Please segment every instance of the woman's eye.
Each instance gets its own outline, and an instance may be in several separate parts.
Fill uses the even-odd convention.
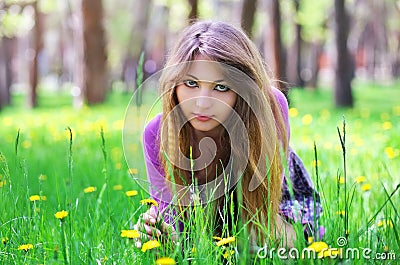
[[[198,86],[197,82],[193,80],[186,80],[182,82],[186,85],[186,86],[191,88],[196,87]]]
[[[228,86],[219,84],[217,85],[216,85],[214,89],[220,92],[225,92],[230,90],[230,88]]]

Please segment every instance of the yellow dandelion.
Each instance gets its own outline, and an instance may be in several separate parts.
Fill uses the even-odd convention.
[[[64,210],[61,211],[57,212],[56,211],[55,216],[56,218],[62,220],[66,217],[68,216],[68,212]]]
[[[151,240],[149,241],[144,243],[141,249],[142,252],[146,252],[148,250],[152,250],[150,249],[156,248],[161,246],[160,242],[159,242],[156,240]]]
[[[307,241],[310,245],[314,240],[314,238],[310,236],[310,237],[307,238]]]
[[[384,248],[384,252],[388,252],[389,250],[389,246],[385,245]]]
[[[235,251],[233,250],[228,251],[227,249],[223,255],[224,258],[227,259],[233,255],[234,253],[235,255]]]
[[[176,264],[175,260],[173,258],[167,257],[162,257],[164,258],[160,258],[156,260],[156,264],[159,265],[172,265]]]
[[[118,162],[118,163],[115,164],[115,168],[118,170],[120,170],[122,168],[122,164]]]
[[[128,171],[129,174],[134,175],[138,174],[138,169],[134,168],[130,168]]]
[[[142,204],[150,205],[157,206],[158,206],[157,200],[156,202],[154,199],[144,199],[139,202]]]
[[[121,233],[121,237],[126,237],[131,239],[140,237],[140,235],[138,231],[136,230],[122,230]]]
[[[196,248],[194,246],[191,250],[191,253],[196,253]]]
[[[361,187],[361,190],[365,192],[365,191],[369,191],[371,188],[371,184],[369,183],[365,183],[367,184],[363,184]]]
[[[318,242],[314,242],[310,245],[309,245],[307,249],[309,249],[313,250],[318,253],[322,251],[322,250],[329,249],[329,247],[326,242],[320,241],[316,241]]]
[[[289,115],[290,117],[294,117],[298,116],[299,113],[297,108],[289,108]]]
[[[393,159],[395,156],[395,152],[393,148],[391,147],[386,147],[385,150],[385,152],[388,157],[388,158]]]
[[[366,177],[364,176],[359,176],[355,178],[355,182],[358,183],[362,183],[366,182]]]
[[[313,160],[311,164],[312,168],[313,167],[319,166],[317,167],[321,166],[321,161],[319,160]]]
[[[90,186],[84,189],[84,193],[91,193],[95,191],[96,191],[97,188],[93,186]]]
[[[380,220],[377,225],[379,227],[388,227],[393,228],[393,224],[391,220]]]
[[[393,109],[393,114],[397,116],[400,116],[400,106],[394,106]]]
[[[43,201],[47,200],[47,197],[45,196],[33,195],[29,197],[29,200],[32,202],[43,200]]]
[[[334,258],[341,257],[342,251],[341,249],[325,249],[327,250],[322,250],[322,251],[318,253],[318,258],[322,258],[329,257]]]
[[[344,177],[340,177],[338,181],[339,181],[340,184],[344,184],[345,182],[345,178]]]
[[[6,185],[7,183],[7,181],[5,180],[1,181],[0,179],[0,188]]]
[[[8,240],[8,238],[6,237],[4,238],[2,238],[2,244],[5,244],[3,245],[7,244]]]
[[[231,243],[235,241],[235,237],[227,237],[229,238],[224,238],[220,240],[215,244],[218,246],[220,246]]]
[[[18,248],[18,250],[22,250],[27,251],[30,249],[33,249],[33,245],[31,244],[22,244],[24,245],[20,245]]]
[[[138,191],[136,190],[128,190],[130,191],[126,191],[125,193],[128,197],[132,197],[137,195],[138,193]]]
[[[43,174],[40,174],[38,178],[40,181],[44,181],[47,180],[47,176]]]
[[[392,127],[392,123],[388,121],[387,121],[383,123],[382,126],[383,130],[390,130]]]
[[[337,211],[336,214],[341,216],[345,216],[345,211],[343,210],[339,211]]]
[[[32,145],[30,141],[26,140],[22,142],[22,147],[25,149],[29,149],[31,146]]]
[[[312,115],[311,114],[307,114],[302,117],[302,121],[303,125],[310,125],[312,123],[313,119]]]
[[[114,185],[113,188],[113,190],[122,190],[123,186],[122,188],[122,185]]]

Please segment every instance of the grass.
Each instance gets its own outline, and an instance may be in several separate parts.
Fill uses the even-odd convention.
[[[241,244],[242,232],[237,226],[236,241],[221,248],[215,245],[212,233],[203,219],[210,220],[207,209],[197,208],[190,211],[192,228],[185,240],[181,238],[179,247],[164,242],[161,247],[143,252],[135,248],[132,240],[121,237],[121,230],[130,229],[140,213],[146,211],[147,206],[140,203],[141,199],[148,198],[145,188],[132,181],[132,177],[146,178],[140,139],[143,119],[129,120],[134,130],[124,148],[133,157],[127,157],[129,166],[125,161],[122,144],[122,131],[126,106],[130,99],[128,94],[114,93],[109,96],[106,104],[78,110],[71,108],[71,100],[68,95],[39,95],[42,107],[28,112],[22,107],[24,99],[20,95],[15,98],[15,105],[0,111],[1,130],[0,145],[1,158],[0,167],[0,236],[2,240],[0,247],[0,263],[5,264],[153,264],[156,258],[162,256],[172,257],[180,264],[208,264],[219,262],[247,264],[251,261],[249,252],[240,248],[242,252],[222,257]],[[352,109],[333,109],[330,90],[322,89],[317,91],[295,90],[291,92],[291,145],[301,157],[319,189],[324,209],[321,223],[326,227],[326,234],[323,240],[332,248],[338,247],[338,238],[346,237],[348,248],[372,250],[371,256],[395,254],[398,260],[400,255],[399,222],[399,195],[400,139],[398,135],[400,128],[400,95],[399,84],[384,86],[356,83],[354,91],[356,106]],[[290,260],[286,263],[317,263],[324,262],[337,263],[339,259]],[[343,138],[343,119],[346,123],[345,131],[346,171],[343,164],[343,151],[338,134],[338,129]],[[263,257],[251,260],[256,263],[266,264],[282,262],[276,254],[270,259]],[[61,220],[55,217],[56,212],[67,210],[68,216]],[[347,262],[362,264],[375,261],[359,258]],[[32,248],[26,251],[17,249],[24,244],[32,244]],[[32,195],[47,196],[37,201],[29,201]],[[126,192],[134,190],[139,192],[134,196],[127,196]],[[306,243],[298,242],[299,250],[303,249]],[[317,151],[318,163],[315,159],[314,143]]]

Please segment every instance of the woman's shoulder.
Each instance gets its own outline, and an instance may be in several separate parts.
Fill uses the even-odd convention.
[[[153,134],[157,134],[159,130],[162,116],[162,113],[159,113],[150,120],[146,125],[144,130],[144,134],[149,134],[149,133]]]

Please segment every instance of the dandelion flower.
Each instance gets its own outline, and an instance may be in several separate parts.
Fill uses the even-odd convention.
[[[322,258],[329,257],[334,258],[341,257],[342,253],[342,250],[340,249],[325,249],[318,253],[318,258]]]
[[[29,197],[29,200],[32,202],[38,201],[42,200],[43,201],[47,200],[47,197],[45,196],[33,195]]]
[[[31,244],[23,244],[22,246],[21,244],[18,248],[18,250],[23,250],[27,252],[29,249],[33,249],[33,245]]]
[[[131,191],[126,191],[126,193],[125,193],[128,197],[132,197],[137,195],[138,193],[138,191],[136,190],[129,190]]]
[[[388,121],[387,121],[383,123],[382,126],[383,130],[390,130],[392,127],[392,123]]]
[[[142,248],[141,249],[142,252],[146,252],[148,250],[152,250],[150,249],[156,248],[161,246],[160,242],[159,242],[156,240],[151,240],[143,244]]]
[[[150,205],[157,206],[158,206],[157,200],[156,202],[154,199],[144,199],[139,202],[142,204]]]
[[[40,181],[44,181],[47,180],[47,176],[43,174],[40,174],[38,178]]]
[[[164,258],[160,258],[156,260],[156,264],[159,265],[172,265],[176,264],[175,260],[173,258],[167,257],[162,257]]]
[[[396,155],[394,149],[391,147],[386,147],[385,150],[385,152],[388,157],[388,158],[393,159]]]
[[[40,200],[40,196],[38,195],[33,195],[29,197],[29,199],[31,202],[38,201]]]
[[[68,216],[68,212],[64,210],[63,210],[61,211],[60,211],[56,213],[55,212],[55,217],[58,219],[63,220],[64,218]]]
[[[366,177],[364,176],[358,176],[357,178],[356,176],[355,182],[358,183],[362,183],[366,182]]]
[[[95,191],[96,191],[97,188],[93,186],[90,186],[84,189],[84,193],[91,193]]]
[[[344,177],[340,177],[338,180],[340,184],[344,184],[345,182],[345,178]]]
[[[390,226],[388,227],[393,228],[393,224],[391,220],[382,220],[378,222],[377,226],[380,227],[385,227]]]
[[[314,240],[314,238],[310,236],[307,238],[307,241],[310,245]]]
[[[227,259],[233,255],[234,253],[235,255],[235,251],[233,250],[228,251],[227,249],[223,255],[224,258]]]
[[[6,180],[1,181],[0,179],[0,188],[6,185],[7,181],[6,183]]]
[[[342,216],[346,215],[345,214],[345,211],[343,210],[339,211],[337,211],[336,214]]]
[[[220,246],[231,243],[235,241],[235,237],[227,237],[229,238],[224,238],[220,240],[215,244],[218,246]]]
[[[310,245],[309,245],[307,249],[309,249],[313,250],[318,253],[322,251],[322,250],[326,250],[330,248],[329,247],[326,242],[320,241],[316,241],[318,242],[314,242]]]
[[[138,169],[134,168],[130,168],[128,171],[128,173],[134,175],[138,174]]]
[[[389,247],[390,246],[386,245],[384,247],[384,252],[388,252],[389,251]]]
[[[363,184],[361,187],[361,190],[365,192],[365,191],[369,191],[371,188],[371,184],[369,183],[365,183],[367,184]]]
[[[140,235],[138,231],[136,230],[122,230],[121,233],[121,237],[126,237],[131,239],[140,237]]]
[[[297,108],[290,108],[289,111],[289,115],[290,117],[294,117],[298,116],[298,112],[299,113]]]
[[[311,114],[307,114],[302,117],[302,121],[303,125],[310,125],[312,123],[313,119],[312,115]]]
[[[7,244],[8,240],[8,238],[6,237],[4,238],[2,238],[2,243],[3,245]]]
[[[122,188],[122,185],[114,185],[113,188],[113,190],[122,190],[123,186]]]

